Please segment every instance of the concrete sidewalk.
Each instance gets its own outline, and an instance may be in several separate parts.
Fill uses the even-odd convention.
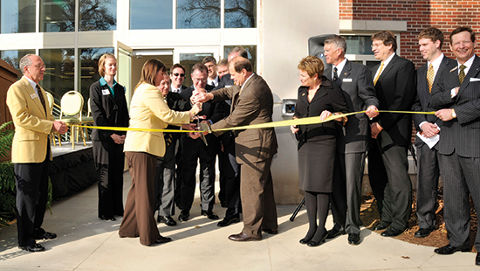
[[[459,253],[447,256],[441,256],[434,253],[433,248],[406,243],[392,238],[385,238],[367,229],[362,229],[362,243],[358,246],[347,245],[346,234],[313,249],[298,242],[305,234],[308,226],[305,210],[301,211],[294,222],[290,222],[289,218],[296,206],[278,206],[279,226],[279,235],[265,235],[262,241],[239,243],[228,240],[227,235],[242,231],[242,222],[221,229],[215,225],[219,221],[212,221],[200,215],[198,195],[191,214],[191,220],[171,228],[159,223],[160,234],[173,238],[173,242],[152,247],[141,246],[138,239],[119,239],[118,232],[120,221],[102,221],[97,218],[97,189],[95,185],[71,198],[55,203],[50,213],[45,216],[44,229],[58,234],[57,239],[40,242],[48,249],[44,252],[36,253],[28,253],[17,248],[16,225],[0,229],[0,270],[156,270],[327,270],[480,270],[474,265],[475,253]],[[130,183],[128,172],[125,176],[125,199]],[[224,209],[216,206],[214,212],[223,217]],[[332,226],[331,215],[327,223],[327,229]]]

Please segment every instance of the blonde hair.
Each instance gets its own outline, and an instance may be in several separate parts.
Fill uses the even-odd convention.
[[[322,61],[322,60],[315,56],[307,56],[300,61],[297,67],[300,70],[307,72],[307,73],[310,77],[314,77],[315,73],[316,75],[317,73],[319,80],[323,74],[324,70],[324,65]]]
[[[101,77],[104,77],[105,75],[105,63],[107,58],[114,58],[112,59],[116,60],[115,56],[113,54],[109,53],[104,53],[100,58],[98,64],[98,71]]]
[[[140,79],[135,88],[136,88],[143,83],[147,83],[152,85],[156,85],[155,78],[157,74],[159,71],[166,72],[166,68],[164,64],[160,61],[155,59],[148,59],[144,64],[142,68],[141,75]]]

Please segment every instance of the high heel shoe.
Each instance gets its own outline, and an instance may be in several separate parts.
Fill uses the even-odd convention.
[[[311,238],[303,238],[298,241],[302,244],[308,244]]]
[[[320,245],[324,243],[326,239],[327,235],[327,233],[326,233],[320,238],[321,239],[317,241],[313,240],[311,240],[306,244],[311,247],[315,247]]]

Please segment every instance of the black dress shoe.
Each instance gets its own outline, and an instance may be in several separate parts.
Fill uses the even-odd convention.
[[[356,245],[360,244],[360,235],[356,233],[352,233],[348,234],[348,243],[352,245]]]
[[[391,223],[382,221],[380,221],[380,223],[376,226],[375,226],[374,230],[377,231],[386,229]]]
[[[43,245],[37,244],[32,244],[34,245],[24,246],[19,246],[20,249],[30,252],[40,252],[45,250],[45,247],[41,246]]]
[[[273,235],[278,234],[278,229],[262,229],[262,231],[268,234],[272,234]]]
[[[35,234],[34,238],[37,240],[46,239],[54,239],[58,236],[54,233],[43,231],[43,233],[39,233]]]
[[[405,231],[403,230],[399,230],[392,227],[388,227],[385,231],[381,233],[381,236],[386,237],[394,237],[399,235],[403,233]]]
[[[475,265],[480,265],[480,252],[477,252],[476,258],[475,261]]]
[[[262,239],[262,237],[260,236],[250,236],[242,232],[238,234],[233,234],[228,237],[229,240],[236,241],[257,241]]]
[[[449,244],[445,246],[435,249],[434,252],[441,255],[449,255],[459,251],[464,252],[469,252],[471,249],[467,247],[454,247]],[[477,253],[477,257],[478,259],[478,255]]]
[[[304,244],[308,244],[308,242],[309,242],[311,238],[310,239],[304,238],[303,238],[299,240],[299,243]]]
[[[180,215],[178,216],[178,220],[181,221],[188,221],[189,219],[189,212],[187,211],[181,211]]]
[[[166,243],[172,241],[172,239],[168,237],[160,236],[160,238],[154,241],[154,244],[159,244]]]
[[[433,227],[428,227],[430,228],[420,228],[416,233],[415,231],[414,237],[419,238],[423,238],[428,236],[434,229]]]
[[[338,229],[334,227],[334,228],[330,229],[332,230],[327,231],[326,239],[332,239],[337,237],[338,236],[346,234],[344,233],[346,232],[342,229]]]
[[[223,227],[227,226],[231,224],[240,222],[240,220],[239,216],[229,216],[231,217],[226,217],[221,221],[217,223],[218,228],[219,227]]]
[[[106,216],[102,215],[98,217],[102,220],[106,220],[115,221],[117,220],[113,217],[115,216]]]
[[[206,216],[207,216],[208,219],[214,220],[218,220],[219,218],[218,216],[211,211],[202,210],[201,213],[201,215]]]
[[[176,221],[170,216],[160,216],[160,214],[157,218],[157,222],[166,224],[168,226],[173,226],[177,225]]]

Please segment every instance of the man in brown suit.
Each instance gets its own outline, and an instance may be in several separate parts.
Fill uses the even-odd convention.
[[[240,193],[243,213],[244,227],[241,233],[230,235],[228,239],[236,241],[262,240],[262,231],[271,234],[276,234],[278,230],[276,207],[274,199],[272,180],[270,169],[273,155],[277,152],[277,141],[273,127],[263,129],[251,129],[235,131],[235,146],[236,158],[241,167]],[[205,102],[209,100],[232,100],[230,116],[212,125],[212,129],[218,129],[270,122],[272,121],[273,103],[273,98],[271,90],[263,78],[253,73],[252,65],[248,59],[241,57],[235,57],[229,64],[229,71],[235,83],[234,87],[220,89],[207,93],[195,93],[192,97],[192,101]]]

